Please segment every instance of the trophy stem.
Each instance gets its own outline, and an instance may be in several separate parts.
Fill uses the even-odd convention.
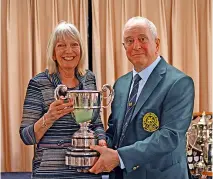
[[[76,168],[77,171],[86,173],[90,171],[89,170],[94,164],[97,160],[99,155],[99,153],[90,149],[90,145],[96,145],[97,143],[97,137],[93,131],[89,129],[88,124],[89,126],[89,122],[82,122],[84,123],[80,123],[80,129],[73,134],[72,139],[71,147],[67,149],[66,158],[66,165]]]

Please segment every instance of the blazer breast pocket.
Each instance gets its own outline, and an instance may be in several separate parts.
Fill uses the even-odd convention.
[[[160,127],[160,109],[154,108],[146,108],[144,109],[143,109],[138,113],[137,118],[137,124],[142,127],[143,131],[144,132],[148,134],[148,133],[152,133],[159,129]]]

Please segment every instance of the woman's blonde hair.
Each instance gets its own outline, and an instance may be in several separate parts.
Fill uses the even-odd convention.
[[[63,39],[67,37],[67,36],[72,38],[79,42],[80,46],[80,60],[77,67],[77,71],[81,76],[85,74],[85,70],[83,67],[83,66],[85,59],[85,52],[80,34],[77,28],[72,24],[66,22],[62,22],[58,24],[51,35],[51,36],[48,43],[47,50],[47,67],[49,71],[49,74],[56,73],[57,71],[57,61],[53,59],[54,54],[54,50],[55,46],[59,39],[63,38]]]

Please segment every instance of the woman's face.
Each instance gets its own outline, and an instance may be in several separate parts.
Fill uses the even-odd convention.
[[[81,50],[80,51],[80,46],[79,42],[74,39],[71,37],[65,36],[65,38],[60,38],[57,42],[54,49],[54,54],[53,59],[57,61],[59,69],[59,70],[68,71],[76,68],[80,60]]]

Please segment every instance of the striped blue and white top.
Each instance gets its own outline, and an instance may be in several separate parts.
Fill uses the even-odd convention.
[[[55,121],[54,124],[47,131],[42,138],[38,143],[35,151],[35,155],[33,159],[33,167],[32,178],[38,179],[39,178],[68,178],[70,179],[79,178],[83,179],[92,178],[92,179],[101,178],[101,175],[97,175],[89,173],[78,173],[74,168],[69,169],[65,164],[65,155],[66,149],[70,146],[71,142],[72,135],[81,127],[76,123],[74,118],[69,114],[68,114]],[[29,82],[24,103],[23,110],[23,115],[22,122],[20,128],[20,134],[21,138],[26,145],[32,145],[36,144],[36,140],[34,132],[34,123],[38,120],[47,112],[50,105],[54,100],[54,90],[61,82],[59,73],[52,74],[50,75],[46,69],[45,71],[37,75],[33,78]],[[79,86],[74,89],[92,90],[96,90],[96,82],[94,74],[91,71],[87,70],[85,75],[81,76],[76,73],[76,77],[78,78],[79,82]],[[102,123],[99,114],[99,117],[95,119],[92,119],[91,125],[99,139],[104,139],[106,138]]]

